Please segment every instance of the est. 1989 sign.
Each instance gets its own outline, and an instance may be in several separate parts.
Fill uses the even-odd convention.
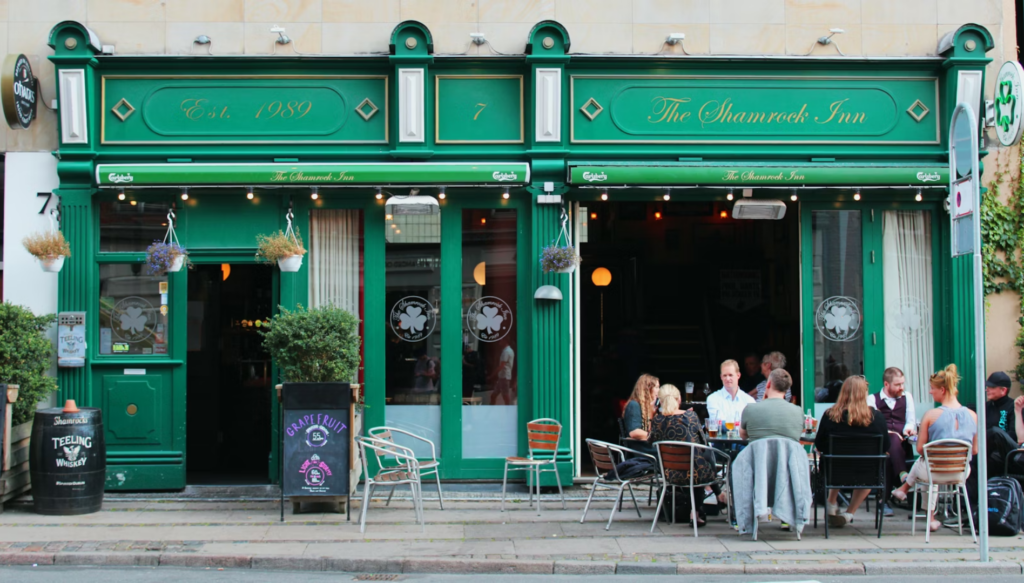
[[[7,56],[4,61],[2,75],[0,75],[0,96],[6,121],[12,129],[27,129],[35,118],[37,110],[37,93],[38,82],[32,72],[31,65],[25,54]]]

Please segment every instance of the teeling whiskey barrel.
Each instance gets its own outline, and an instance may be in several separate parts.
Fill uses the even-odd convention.
[[[103,498],[106,465],[104,432],[100,409],[92,408],[77,409],[71,400],[66,407],[39,410],[35,412],[30,445],[30,470],[34,511],[46,515],[72,515],[92,513],[100,510]]]

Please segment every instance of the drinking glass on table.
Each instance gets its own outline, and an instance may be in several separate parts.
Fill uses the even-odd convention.
[[[720,423],[718,419],[714,419],[708,418],[706,421],[707,432],[710,439],[713,439],[717,438],[719,430],[719,425]]]
[[[733,433],[735,425],[735,421],[728,419],[725,423],[725,428],[727,433],[726,437],[729,439],[733,439]]]

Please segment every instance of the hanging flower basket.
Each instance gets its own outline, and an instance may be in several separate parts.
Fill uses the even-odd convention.
[[[278,265],[282,272],[297,272],[301,268],[303,255],[292,255],[277,260]]]
[[[181,270],[188,260],[187,254],[187,250],[175,241],[170,243],[159,242],[155,242],[147,248],[146,265],[146,273],[152,275],[157,275],[172,272],[177,272]]]
[[[179,244],[174,227],[176,216],[173,209],[167,214],[168,229],[162,242],[156,241],[147,248],[146,265],[146,274],[157,275],[179,271],[187,264],[191,266],[186,249]]]
[[[43,271],[57,273],[62,269],[65,258],[71,256],[70,246],[64,237],[62,232],[56,228],[56,223],[52,223],[51,230],[34,233],[24,238],[23,243],[26,250],[38,260]]]
[[[570,246],[560,246],[555,243],[544,248],[540,257],[541,265],[545,273],[551,272],[560,273],[572,273],[582,259],[576,253],[574,248]]]
[[[293,229],[292,223],[293,217],[292,211],[290,209],[286,216],[287,226],[286,230],[266,235],[257,235],[257,260],[266,263],[277,263],[282,272],[297,272],[301,267],[303,255],[307,252],[303,245],[302,241],[297,229]]]
[[[41,258],[39,258],[40,265],[44,272],[48,272],[55,273],[59,272],[62,268],[65,260],[65,256],[61,255],[60,256]]]

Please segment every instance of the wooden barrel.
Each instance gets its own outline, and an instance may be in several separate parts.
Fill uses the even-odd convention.
[[[36,410],[32,430],[29,459],[34,511],[45,515],[72,515],[92,513],[100,510],[103,498],[106,468],[104,432],[100,408],[77,409],[72,401],[64,408]]]

